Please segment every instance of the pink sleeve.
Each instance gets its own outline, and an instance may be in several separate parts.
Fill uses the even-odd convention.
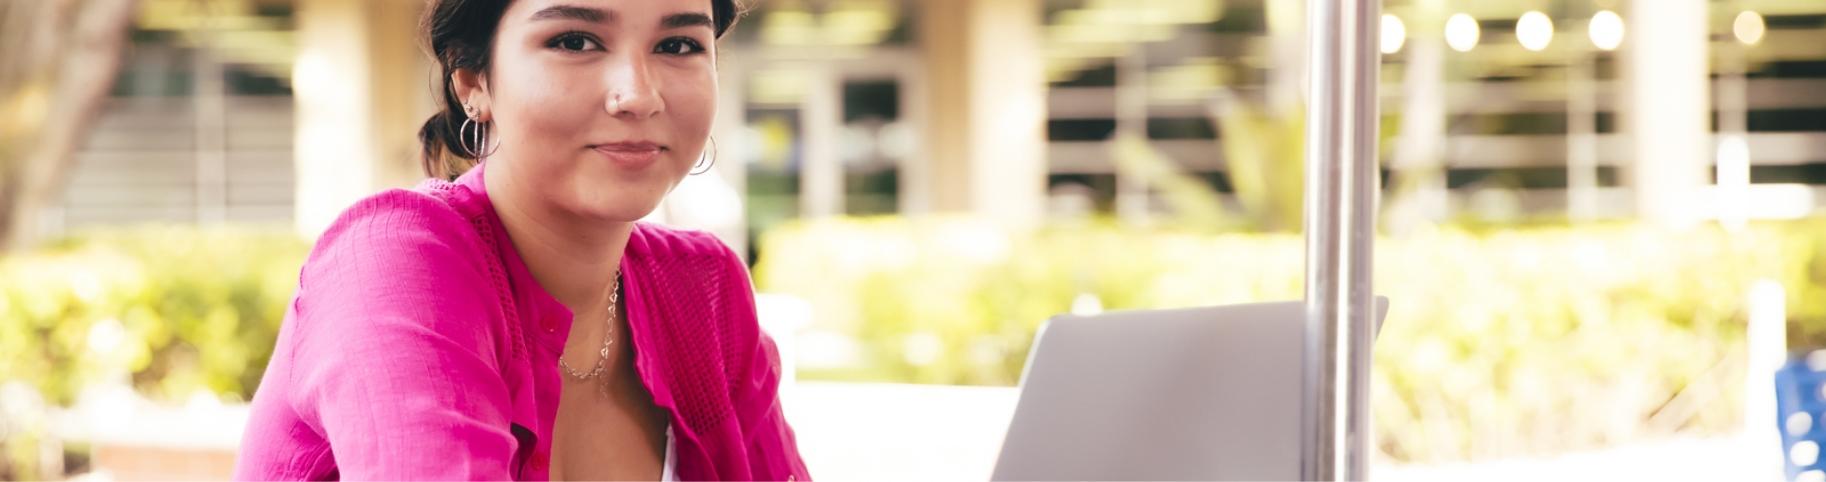
[[[784,416],[777,389],[783,372],[775,343],[769,335],[760,330],[755,305],[755,292],[746,267],[735,253],[720,242],[714,241],[722,247],[725,273],[724,299],[733,301],[732,313],[740,319],[734,320],[755,334],[753,348],[743,361],[748,365],[748,375],[735,383],[738,392],[732,394],[735,408],[744,424],[742,432],[748,439],[752,477],[757,480],[812,480],[798,450],[795,433]]]
[[[744,432],[750,440],[751,462],[755,467],[753,474],[758,480],[785,480],[810,481],[811,477],[798,451],[795,433],[785,418],[777,393],[777,387],[780,376],[780,365],[775,345],[771,337],[762,332],[757,347],[750,380],[755,380],[758,389],[737,400],[741,410],[750,411],[753,415],[742,417],[749,422]]]
[[[351,208],[324,235],[301,277],[292,405],[328,439],[341,479],[507,479],[516,445],[508,417],[509,395],[499,368],[490,313],[497,309],[478,245],[462,217],[437,200],[410,191],[393,191],[367,199]]]

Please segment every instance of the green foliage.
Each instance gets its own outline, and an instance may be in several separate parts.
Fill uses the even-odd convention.
[[[1376,262],[1377,290],[1393,300],[1375,355],[1373,403],[1379,448],[1396,459],[1421,462],[1563,451],[1674,431],[1722,432],[1740,422],[1745,303],[1752,282],[1775,279],[1787,287],[1797,339],[1816,344],[1826,339],[1826,310],[1800,301],[1826,295],[1826,248],[1818,220],[1784,225],[1763,225],[1735,234],[1712,228],[1676,232],[1635,225],[1562,226],[1479,232],[1441,230],[1379,241]],[[958,219],[905,220],[881,218],[791,225],[765,235],[756,276],[760,290],[808,298],[815,310],[813,328],[851,336],[862,345],[863,367],[832,371],[801,369],[804,377],[939,383],[1010,385],[1016,383],[1033,333],[1042,321],[1064,311],[1082,294],[1095,295],[1107,309],[1160,308],[1300,298],[1304,250],[1299,235],[1215,234],[1126,229],[1103,224],[1014,232],[994,224]]]
[[[236,400],[250,397],[264,368],[309,244],[287,231],[277,229],[153,227],[97,232],[54,243],[43,249],[0,259],[0,381],[24,381],[40,390],[52,404],[67,405],[83,384],[109,374],[128,373],[139,390],[160,399],[180,400],[199,390],[210,390]],[[90,340],[111,344],[111,350],[96,350]],[[120,330],[97,329],[97,325],[119,326]]]
[[[1628,224],[1436,230],[1378,242],[1377,288],[1394,302],[1375,354],[1374,414],[1379,448],[1398,460],[1421,462],[1562,451],[1673,431],[1719,432],[1739,423],[1746,293],[1756,280],[1776,279],[1788,290],[1790,338],[1798,346],[1826,346],[1826,304],[1810,303],[1826,293],[1826,219],[1754,226],[1741,234],[1706,228],[1675,232]],[[862,345],[855,367],[802,369],[804,378],[1000,385],[1016,383],[1034,331],[1042,321],[1093,295],[1107,309],[1174,307],[1296,298],[1300,295],[1303,255],[1300,236],[1124,228],[1102,221],[1022,231],[978,220],[872,218],[789,225],[764,234],[756,280],[762,291],[796,295],[812,302],[815,329],[847,335]],[[172,401],[204,389],[245,400],[256,387],[309,244],[282,230],[172,227],[96,232],[0,260],[0,382],[22,381],[40,389],[53,404],[69,404],[77,388],[100,377],[129,373],[141,392]],[[109,319],[125,334],[105,352],[89,346]]]
[[[1143,180],[1166,204],[1175,225],[1220,227],[1238,224],[1223,208],[1222,199],[1216,190],[1155,149],[1142,136],[1118,132],[1109,144],[1112,157],[1123,183],[1129,178]]]
[[[1254,225],[1265,231],[1296,232],[1302,227],[1304,182],[1304,114],[1273,115],[1265,110],[1240,101],[1228,101],[1211,116],[1219,129],[1225,164],[1237,200]]]

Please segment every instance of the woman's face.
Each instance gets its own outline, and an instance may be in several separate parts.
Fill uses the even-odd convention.
[[[717,87],[711,2],[706,0],[519,0],[511,3],[498,26],[491,66],[474,92],[485,102],[490,142],[499,144],[492,163],[519,186],[518,192],[588,221],[634,221],[646,216],[700,159],[715,113]]]

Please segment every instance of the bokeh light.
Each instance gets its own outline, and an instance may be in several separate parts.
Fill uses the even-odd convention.
[[[1385,14],[1381,16],[1380,50],[1383,54],[1393,54],[1400,51],[1405,42],[1406,32],[1405,25],[1401,19],[1391,14]]]
[[[1623,40],[1625,33],[1625,26],[1619,15],[1609,10],[1598,11],[1592,18],[1588,28],[1590,38],[1594,46],[1602,50],[1609,51],[1614,50],[1619,47]]]
[[[1517,39],[1523,47],[1531,51],[1540,51],[1546,48],[1551,42],[1554,33],[1554,29],[1551,19],[1543,13],[1538,11],[1529,11],[1519,18],[1516,28]]]
[[[1467,14],[1459,13],[1451,16],[1447,22],[1445,32],[1447,44],[1453,49],[1460,52],[1469,52],[1477,45],[1480,35],[1480,28],[1477,21]]]
[[[1733,22],[1733,33],[1737,40],[1747,45],[1754,45],[1760,42],[1766,33],[1766,25],[1763,17],[1755,11],[1743,11],[1738,14]]]

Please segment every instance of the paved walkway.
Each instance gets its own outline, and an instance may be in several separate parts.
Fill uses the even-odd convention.
[[[826,480],[910,481],[915,480],[988,480],[1018,394],[1010,388],[802,382],[784,395],[789,417],[799,434],[801,449],[814,476]],[[1639,480],[1676,481],[1778,481],[1782,478],[1780,453],[1773,439],[1761,444],[1741,437],[1687,438],[1652,441],[1594,451],[1544,457],[1434,465],[1375,464],[1370,478],[1389,481],[1528,481]]]
[[[801,450],[814,476],[820,480],[880,482],[946,480],[988,480],[1018,396],[1013,388],[923,385],[799,382],[781,392],[788,416],[798,433]],[[1780,481],[1780,453],[1772,439],[1763,444],[1740,437],[1722,438],[1684,438],[1646,442],[1597,451],[1533,458],[1421,466],[1374,464],[1370,478],[1385,481],[1553,481],[1612,480],[1705,481]],[[53,418],[67,439],[88,439],[109,450],[95,461],[105,469],[82,480],[205,479],[226,476],[246,417],[246,407],[195,403],[185,408],[157,408],[138,401],[122,401],[129,393],[91,398],[116,402],[91,404]]]

